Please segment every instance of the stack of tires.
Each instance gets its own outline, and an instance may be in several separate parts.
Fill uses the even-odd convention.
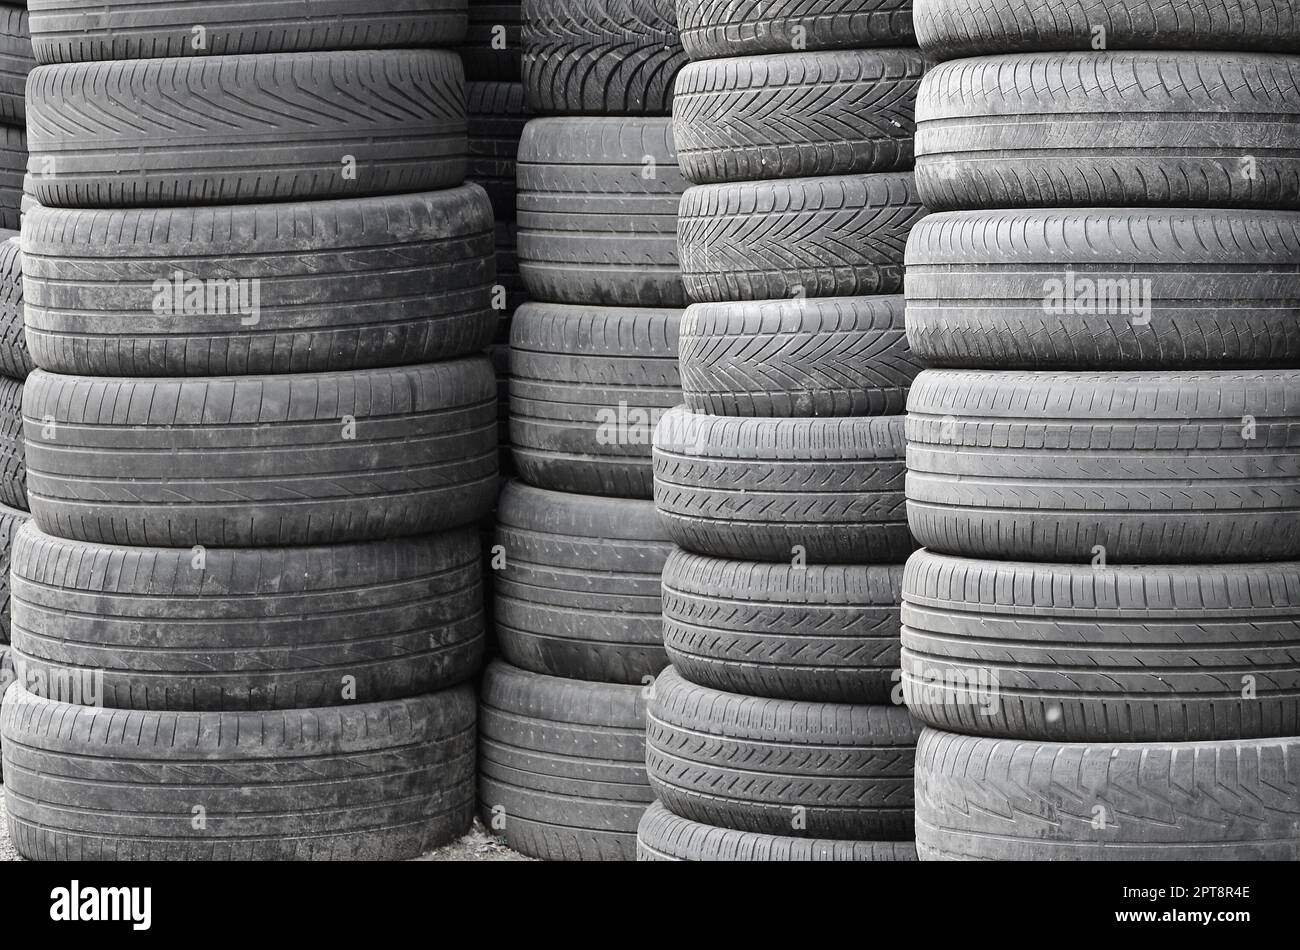
[[[24,126],[25,116],[24,90],[27,76],[34,64],[32,48],[28,26],[28,11],[22,4],[0,4],[0,231],[18,231],[22,204],[24,171],[27,164],[27,150]]]
[[[633,859],[637,823],[651,799],[643,762],[646,687],[667,664],[661,639],[660,572],[672,546],[654,512],[650,454],[654,427],[663,413],[681,401],[676,339],[685,299],[676,255],[676,212],[685,185],[673,146],[669,116],[673,78],[684,60],[670,0],[524,0],[522,75],[525,105],[536,117],[524,128],[517,164],[518,265],[529,301],[516,309],[511,330],[510,437],[517,478],[498,501],[498,540],[492,551],[496,639],[501,660],[490,665],[481,694],[480,805],[485,823],[517,850],[540,859]]]
[[[965,0],[916,0],[916,27],[924,49],[945,61],[926,76],[917,106],[917,181],[931,215],[912,233],[907,260],[908,329],[914,351],[932,366],[913,385],[908,423],[908,506],[913,531],[922,545],[904,576],[903,687],[911,711],[927,724],[917,755],[917,837],[924,859],[1298,859],[1300,850],[1300,231],[1300,55],[1300,18],[1290,0],[1221,0],[1173,5],[1157,0],[985,0],[974,18]]]
[[[497,478],[495,379],[483,350],[493,336],[493,218],[485,192],[464,182],[467,148],[463,69],[451,47],[463,39],[467,15],[460,0],[352,0],[304,6],[296,0],[265,0],[255,5],[31,0],[36,67],[29,80],[27,105],[35,199],[22,229],[27,339],[34,365],[23,400],[32,521],[19,530],[12,554],[13,683],[0,716],[10,831],[19,853],[34,859],[388,859],[410,857],[467,831],[473,819],[476,703],[468,683],[481,663],[484,618],[476,521],[492,506]]]
[[[737,4],[728,0],[680,0],[683,42],[693,61],[679,76],[673,116],[681,165],[693,184],[682,200],[679,233],[684,282],[693,301],[681,323],[681,368],[685,406],[666,415],[655,438],[655,502],[677,546],[664,571],[664,637],[673,668],[657,680],[649,710],[647,763],[657,802],[640,824],[639,853],[644,859],[847,860],[915,859],[912,832],[913,760],[918,728],[895,698],[902,563],[914,548],[904,513],[904,404],[916,367],[904,338],[903,248],[911,226],[924,214],[912,178],[913,105],[924,68],[905,1]]]

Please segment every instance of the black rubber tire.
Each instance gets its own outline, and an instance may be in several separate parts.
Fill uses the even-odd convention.
[[[466,86],[469,154],[467,179],[482,186],[489,196],[497,220],[514,220],[516,212],[517,176],[516,164],[520,142],[529,114],[524,104],[522,87],[519,83],[471,82]]]
[[[33,515],[42,531],[68,539],[135,546],[188,547],[195,545],[230,547],[322,544],[418,535],[472,523],[490,511],[497,491],[496,406],[495,376],[485,356],[419,366],[351,373],[193,379],[101,379],[34,372],[28,379],[24,410]]]
[[[907,507],[912,530],[922,547],[956,555],[1033,561],[1088,562],[1103,549],[1106,563],[1211,563],[1300,558],[1300,371],[1145,373],[1038,373],[929,370],[918,376],[911,392],[907,425]]]
[[[677,10],[683,46],[693,61],[719,57],[789,52],[794,50],[849,49],[882,46],[915,46],[911,0],[678,0]]]
[[[24,402],[24,383],[0,375],[0,506],[28,511],[26,459],[23,412]]]
[[[905,703],[917,719],[942,730],[983,735],[1058,741],[1197,741],[1300,736],[1300,563],[1286,562],[1270,565],[1092,567],[963,559],[922,551],[910,558],[904,576],[902,681]]]
[[[794,563],[800,548],[807,563],[901,564],[915,547],[906,524],[904,494],[904,417],[824,419],[745,419],[700,415],[679,408],[666,413],[656,433],[654,454],[655,500],[669,534],[681,547],[697,553],[730,558]]]
[[[451,188],[464,182],[468,151],[463,68],[457,54],[431,50],[385,50],[121,61],[37,67],[27,86],[29,147],[35,197],[46,207],[90,208],[241,203],[366,196]]]
[[[0,231],[0,374],[11,379],[22,380],[35,368],[26,342],[23,268],[23,259],[18,232]]]
[[[11,620],[11,600],[10,571],[11,551],[14,540],[19,530],[31,518],[28,512],[0,504],[0,644],[7,644],[10,638]],[[8,682],[0,678],[0,695]],[[12,661],[7,659],[5,668],[12,672]]]
[[[902,291],[904,254],[908,232],[924,213],[910,173],[875,174],[694,186],[682,197],[678,229],[682,278],[687,293],[694,302],[895,294]]]
[[[653,496],[652,443],[656,425],[665,412],[682,402],[677,357],[680,310],[597,307],[526,303],[514,313],[511,331],[511,442],[516,468],[527,483],[561,492],[647,499]]]
[[[1038,369],[1226,368],[1300,365],[1300,212],[1111,208],[944,213],[927,216],[912,230],[907,249],[907,329],[913,352],[931,366]]]
[[[916,833],[921,860],[1251,861],[1300,859],[1300,739],[1228,740],[1210,743],[1114,743],[1065,744],[963,736],[925,729],[916,752]]]
[[[950,61],[928,71],[921,85],[916,108],[916,184],[924,204],[933,211],[989,208],[1106,206],[1238,207],[1300,210],[1300,151],[1295,130],[1300,123],[1300,57],[1240,52],[1071,52],[1031,53]]]
[[[103,678],[99,704],[110,708],[231,711],[305,708],[366,703],[421,695],[464,682],[479,671],[484,649],[483,589],[479,539],[474,527],[408,539],[326,547],[202,550],[113,546],[55,539],[30,525],[16,537],[12,555],[12,635],[16,667],[24,684],[61,682],[94,671]]]
[[[643,684],[669,664],[664,652],[660,575],[673,546],[660,524],[652,502],[602,498],[547,491],[512,480],[498,500],[496,543],[503,551],[506,566],[494,573],[496,638],[501,656],[515,667],[546,675],[603,682]]]
[[[648,779],[658,801],[676,815],[720,828],[793,837],[867,841],[910,840],[912,836],[913,758],[919,727],[900,706],[810,703],[734,695],[689,683],[671,667],[656,679],[647,712],[646,759]]]
[[[27,138],[24,128],[4,125],[0,125],[0,231],[16,231],[20,229],[24,204],[24,176],[28,161]]]
[[[524,22],[522,74],[528,104],[537,113],[553,115],[629,115],[666,116],[672,113],[674,78],[687,60],[677,32],[674,0],[522,0]]]
[[[634,860],[637,822],[653,800],[645,772],[645,719],[643,687],[542,676],[494,660],[484,676],[480,702],[479,805],[487,829],[501,833],[510,847],[528,856],[550,860]]]
[[[858,566],[773,564],[711,558],[676,550],[663,568],[663,639],[669,661],[684,679],[724,692],[803,701],[870,704],[891,702],[898,668],[902,566]]]
[[[686,177],[696,184],[898,171],[912,168],[915,101],[926,61],[914,48],[778,54],[711,60],[688,65],[678,77],[673,117],[680,164]]]
[[[24,235],[27,337],[37,363],[51,372],[105,376],[208,376],[337,371],[425,363],[479,352],[494,338],[498,318],[492,309],[495,237],[492,210],[481,188],[465,186],[442,191],[398,196],[297,203],[116,211],[37,209],[28,214]],[[246,281],[259,300],[256,322],[229,306],[175,307],[173,298],[183,282]]]
[[[898,415],[905,411],[908,388],[922,366],[909,349],[905,328],[904,298],[896,295],[696,304],[686,309],[681,323],[679,353],[684,403],[693,412],[717,415],[774,417]]]
[[[1291,0],[1181,0],[1177,4],[1159,0],[913,0],[917,39],[928,54],[942,59],[1030,51],[1095,49],[1098,42],[1104,43],[1103,49],[1252,50],[1294,53],[1300,46],[1300,18]]]
[[[892,841],[880,842],[798,838],[723,829],[678,817],[656,802],[644,814],[638,827],[637,860],[643,861],[809,862],[842,861],[870,862],[918,860],[915,845],[909,841]]]
[[[411,858],[467,833],[472,825],[475,717],[473,690],[468,685],[424,696],[348,707],[237,713],[95,709],[38,697],[14,684],[0,713],[9,829],[14,848],[27,859],[73,861],[140,860],[166,861],[393,860]]]
[[[468,79],[476,81],[505,82],[519,82],[521,77],[522,38],[522,23],[521,0],[502,0],[498,2],[483,2],[479,0],[469,0],[467,39],[460,50]]]
[[[25,116],[25,87],[27,76],[35,65],[28,25],[28,12],[20,6],[0,5],[0,123],[22,126]]]
[[[660,118],[552,118],[529,121],[521,141],[518,168],[518,254],[524,282],[532,298],[552,302],[622,306],[681,307],[687,304],[678,263],[677,214],[686,183],[678,167],[669,119]]]
[[[398,47],[451,47],[464,40],[467,26],[466,0],[313,0],[309,8],[300,0],[243,0],[237,3],[203,0],[27,0],[32,14],[32,41],[37,59],[42,64],[172,57],[248,54],[275,54],[353,49],[364,50]],[[197,24],[204,28],[202,35],[194,31]]]

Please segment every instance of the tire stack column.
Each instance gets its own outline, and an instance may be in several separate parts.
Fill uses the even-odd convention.
[[[681,201],[679,240],[685,286],[693,301],[682,321],[680,356],[685,406],[667,414],[655,438],[655,502],[677,546],[664,571],[664,637],[673,667],[657,680],[649,709],[647,764],[657,802],[639,826],[639,856],[651,860],[912,860],[912,763],[919,728],[896,699],[902,564],[914,547],[904,516],[903,406],[916,367],[905,340],[901,258],[908,231],[924,214],[912,180],[913,105],[925,64],[913,38],[909,4],[897,2],[736,4],[722,0],[680,0],[683,43],[693,61],[678,77],[673,119],[682,170],[694,184]]]
[[[915,352],[933,367],[916,379],[908,405],[908,497],[912,530],[926,549],[909,560],[904,577],[903,682],[907,704],[928,726],[917,752],[917,838],[922,859],[1105,860],[1296,860],[1300,855],[1300,525],[1300,153],[1300,20],[1292,3],[1256,0],[1171,5],[1151,0],[989,0],[973,18],[965,1],[915,0],[917,34],[926,52],[945,61],[926,76],[917,104],[917,183],[931,214],[913,233],[907,254],[908,331]]]
[[[523,130],[517,165],[518,268],[529,300],[516,309],[510,332],[510,439],[517,479],[507,485],[498,505],[498,533],[491,555],[498,659],[487,669],[481,700],[480,808],[484,822],[518,851],[543,859],[627,860],[634,857],[636,825],[651,799],[644,764],[644,701],[650,682],[667,664],[660,633],[660,573],[671,546],[652,503],[651,439],[660,415],[681,401],[677,361],[677,332],[685,299],[677,258],[674,220],[685,183],[677,164],[669,117],[673,79],[685,57],[678,40],[671,0],[524,0],[522,76],[525,106],[534,117]]]
[[[476,520],[491,508],[497,485],[495,379],[483,350],[495,333],[492,210],[483,190],[463,183],[467,157],[464,76],[453,46],[465,37],[466,14],[460,0],[366,0],[304,14],[298,2],[260,2],[253,21],[243,7],[205,5],[198,25],[190,3],[94,3],[95,21],[70,3],[31,2],[36,59],[26,99],[34,198],[22,229],[27,339],[34,362],[22,403],[33,519],[18,532],[12,555],[12,639],[17,677],[0,715],[10,833],[19,852],[30,859],[391,859],[412,857],[467,832],[473,819],[476,703],[469,681],[483,658],[483,606]]]

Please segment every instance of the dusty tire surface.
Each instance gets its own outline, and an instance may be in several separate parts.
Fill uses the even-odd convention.
[[[740,419],[694,414],[680,408],[667,412],[656,433],[654,453],[655,501],[668,532],[678,545],[696,553],[728,558],[794,563],[802,557],[809,563],[902,563],[914,548],[904,515],[904,442],[902,417],[819,419]]]
[[[211,548],[196,554],[190,549],[130,547],[61,540],[29,526],[14,540],[12,590],[14,660],[22,683],[53,683],[97,670],[102,676],[98,706],[133,709],[238,711],[352,705],[426,694],[464,682],[478,671],[484,649],[481,560],[477,534],[470,528],[414,538],[347,545],[263,549]]]
[[[24,384],[16,380],[0,376],[0,506],[19,509],[25,511],[29,509],[27,488],[26,455],[23,418]]]
[[[653,800],[645,771],[645,719],[643,686],[609,684],[537,675],[497,661],[488,666],[481,689],[479,806],[485,826],[503,835],[510,847],[527,855],[548,860],[634,860],[637,822]]]
[[[496,639],[501,656],[516,667],[541,674],[604,682],[641,684],[669,664],[663,648],[660,575],[673,548],[650,501],[600,498],[548,491],[513,481],[508,483],[498,503],[495,543],[502,548],[506,565],[493,575]]]
[[[22,380],[35,368],[26,342],[23,261],[20,242],[17,232],[0,232],[0,374],[11,379]]]
[[[809,703],[741,696],[691,684],[671,668],[656,679],[647,714],[646,756],[647,774],[658,801],[676,815],[713,826],[773,835],[867,841],[908,840],[912,837],[913,759],[919,727],[902,707]]]
[[[0,121],[7,124],[22,125],[25,115],[25,104],[24,91],[27,75],[35,65],[29,33],[29,12],[18,6],[0,6]]]
[[[1100,55],[1090,52],[1033,53],[954,60],[930,70],[922,81],[916,108],[916,185],[922,201],[933,211],[1026,207],[1121,206],[1226,207],[1300,209],[1300,153],[1295,132],[1300,122],[1300,57],[1261,53],[1112,51]]]
[[[1105,209],[946,212],[927,216],[912,230],[907,249],[907,330],[912,351],[930,366],[1023,369],[1223,368],[1300,365],[1300,293],[1295,286],[1300,267],[1300,213],[1233,209]]]
[[[388,50],[141,60],[42,66],[32,72],[27,88],[29,149],[35,196],[46,207],[92,208],[239,203],[349,197],[436,190],[457,186],[465,179],[468,146],[463,67],[456,53],[430,50]],[[118,105],[125,98],[134,104],[129,112]]]
[[[719,57],[789,52],[793,50],[850,49],[881,46],[915,46],[911,0],[735,0],[678,0],[677,7],[682,44],[693,61]]]
[[[0,712],[9,830],[18,852],[30,860],[397,860],[411,858],[469,832],[473,816],[475,706],[469,686],[413,698],[341,707],[260,712],[176,712],[97,709],[36,697],[14,683]]]
[[[971,737],[926,729],[916,750],[916,833],[921,860],[1006,860],[1167,861],[1296,860],[1300,855],[1300,760],[1295,738],[1186,743],[1059,743]]]
[[[24,407],[34,517],[41,530],[59,537],[114,544],[188,548],[194,545],[224,547],[320,544],[421,534],[472,523],[490,510],[497,494],[496,381],[489,360],[479,357],[418,366],[348,373],[182,379],[133,379],[60,376],[38,371],[29,376]]]
[[[0,231],[17,232],[20,228],[25,201],[24,190],[24,176],[28,161],[27,137],[23,127],[0,125]]]
[[[1053,373],[928,370],[918,376],[910,394],[907,424],[907,508],[912,531],[921,546],[944,553],[997,559],[1121,563],[1199,563],[1296,559],[1300,554],[1300,373],[1291,370]]]
[[[8,644],[11,625],[11,587],[10,574],[12,545],[19,530],[30,518],[30,514],[25,511],[0,504],[0,644]],[[8,683],[0,676],[0,695]],[[12,674],[12,661],[6,658],[7,668]]]

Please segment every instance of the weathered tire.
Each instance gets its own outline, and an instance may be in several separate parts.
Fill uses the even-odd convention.
[[[702,554],[746,560],[823,563],[901,563],[914,548],[904,515],[904,442],[902,417],[823,419],[740,419],[694,414],[680,408],[667,412],[656,431],[654,453],[655,501],[670,536],[683,548]]]
[[[697,304],[687,308],[681,323],[679,352],[684,404],[693,412],[717,415],[777,417],[895,415],[904,412],[908,387],[922,366],[909,349],[905,328],[904,298],[897,295]]]
[[[53,538],[29,525],[14,541],[12,591],[14,663],[23,684],[61,682],[96,670],[99,704],[112,708],[225,711],[305,708],[365,703],[422,695],[466,681],[478,671],[484,647],[482,571],[478,536],[473,528],[410,539],[307,548],[189,550],[101,545]]]
[[[14,683],[0,712],[9,830],[15,848],[27,859],[72,861],[147,860],[159,861],[392,860],[410,858],[469,832],[473,816],[475,707],[472,688],[464,686],[420,697],[344,707],[241,713],[94,709],[35,696]]]
[[[28,25],[28,11],[18,6],[0,6],[0,122],[21,126],[25,117],[25,87],[27,76],[35,65]]]
[[[669,557],[663,571],[663,639],[669,660],[683,679],[724,692],[783,699],[844,703],[890,703],[899,665],[899,609],[903,567],[769,564],[705,557],[678,550]]]
[[[186,547],[197,545],[225,547],[335,543],[423,534],[474,522],[491,509],[496,493],[496,379],[486,357],[353,373],[193,379],[101,379],[34,372],[27,382],[24,412],[34,518],[43,532],[70,539],[135,546]]]
[[[28,512],[0,504],[0,644],[8,644],[11,625],[11,592],[10,583],[11,549],[18,530],[31,518]],[[8,682],[0,681],[0,695]],[[7,668],[12,671],[12,660],[6,660]]]
[[[882,842],[795,838],[718,828],[678,817],[656,802],[644,814],[638,827],[637,856],[638,861],[805,862],[818,861],[916,861],[916,846],[911,841],[890,841]]]
[[[1026,373],[929,370],[918,376],[910,395],[907,425],[907,506],[912,531],[924,548],[963,556],[1070,562],[1104,558],[1107,563],[1206,563],[1300,558],[1300,371],[1145,373]]]
[[[903,578],[902,683],[906,704],[916,718],[944,731],[1058,741],[1199,741],[1300,735],[1300,565],[1294,563],[1199,566],[1100,567],[971,560],[922,551],[910,558]]]
[[[1176,4],[1156,0],[929,0],[914,0],[914,19],[918,42],[927,53],[943,59],[1042,50],[1094,50],[1096,41],[1104,42],[1104,49],[1259,50],[1294,53],[1300,45],[1300,18],[1290,0],[1183,0]]]
[[[926,729],[921,735],[916,754],[916,835],[920,859],[1173,861],[1300,860],[1300,738],[1187,743],[1114,743],[1065,744],[963,736]]]
[[[37,67],[27,86],[30,159],[36,198],[47,207],[85,208],[217,204],[365,196],[433,190],[461,185],[465,177],[467,153],[464,77],[459,57],[447,51],[385,50],[122,61]]]
[[[926,206],[934,211],[991,208],[1098,206],[1234,207],[1300,209],[1300,148],[1295,131],[1300,123],[1300,56],[1210,52],[1088,52],[979,57],[945,63],[926,73],[916,102],[916,185]]]
[[[37,364],[52,372],[106,376],[206,376],[337,371],[422,363],[478,353],[493,339],[498,318],[492,309],[495,240],[492,208],[479,187],[399,196],[297,203],[116,211],[36,209],[27,216],[24,239],[28,340]],[[187,297],[191,283],[209,295],[192,308]],[[238,281],[239,301],[224,299],[231,280]],[[246,299],[255,302],[255,312],[246,317],[239,306]]]
[[[660,581],[663,564],[673,549],[651,502],[608,499],[546,491],[515,481],[509,483],[498,501],[496,543],[502,549],[506,565],[494,574],[496,635],[500,653],[511,665],[536,673],[593,681],[641,684],[669,664],[664,652]]]
[[[673,114],[674,136],[683,173],[696,184],[870,173],[911,169],[913,161],[914,109],[925,61],[918,50],[888,49],[775,54],[712,60],[690,64],[678,76]]]
[[[675,77],[686,61],[677,30],[674,0],[523,0],[522,9],[524,17],[522,75],[529,106],[538,113],[556,115],[670,115]]]
[[[687,294],[696,302],[890,294],[902,292],[904,251],[909,230],[926,213],[916,194],[911,173],[875,174],[697,186],[688,189],[682,199],[678,229],[682,278]]]
[[[314,0],[309,8],[299,0],[258,0],[234,3],[203,0],[27,0],[32,14],[32,44],[40,64],[170,57],[307,52],[349,49],[380,49],[392,47],[448,47],[464,41],[467,23],[466,0]]]
[[[695,60],[718,57],[787,52],[798,49],[855,49],[864,47],[916,45],[912,19],[912,0],[735,0],[678,0],[677,9],[682,42],[689,56]]]
[[[482,186],[489,196],[496,218],[502,220],[513,220],[516,213],[516,165],[519,145],[529,114],[524,104],[522,87],[519,83],[471,82],[466,86],[469,153],[467,179]]]
[[[717,827],[791,837],[867,841],[912,839],[913,758],[919,727],[902,707],[811,703],[734,695],[691,684],[670,667],[656,680],[647,712],[646,769],[655,797],[675,815]]]
[[[687,183],[679,170],[668,118],[552,118],[529,121],[520,144],[518,171],[518,253],[523,280],[532,298],[553,302],[623,306],[682,307],[686,302],[679,266],[676,233],[678,208]]]
[[[679,310],[572,306],[526,303],[514,313],[511,331],[511,442],[516,468],[527,483],[557,491],[634,498],[653,497],[652,444],[655,427],[664,413],[682,402],[677,359]]]
[[[480,708],[480,760],[479,801],[484,823],[491,830],[503,833],[508,846],[526,855],[549,860],[632,860],[635,856],[637,822],[653,799],[645,774],[645,721],[643,687],[540,676],[498,661],[490,664],[484,677]]]
[[[5,377],[0,377],[0,506],[28,510],[27,480],[23,414],[24,398],[24,383]]]
[[[28,161],[27,138],[23,128],[4,125],[0,125],[0,231],[19,231],[24,203],[23,180]]]
[[[27,344],[25,335],[23,264],[20,241],[17,233],[0,231],[0,374],[11,379],[22,380],[35,368]]]
[[[1039,369],[1216,368],[1300,365],[1300,291],[1294,286],[1300,269],[1300,213],[1244,210],[1113,209],[952,212],[927,216],[912,230],[907,249],[907,329],[913,353],[932,366]]]
[[[519,82],[521,76],[522,28],[521,0],[503,0],[499,2],[485,2],[469,0],[467,39],[460,50],[468,79],[476,81]]]

